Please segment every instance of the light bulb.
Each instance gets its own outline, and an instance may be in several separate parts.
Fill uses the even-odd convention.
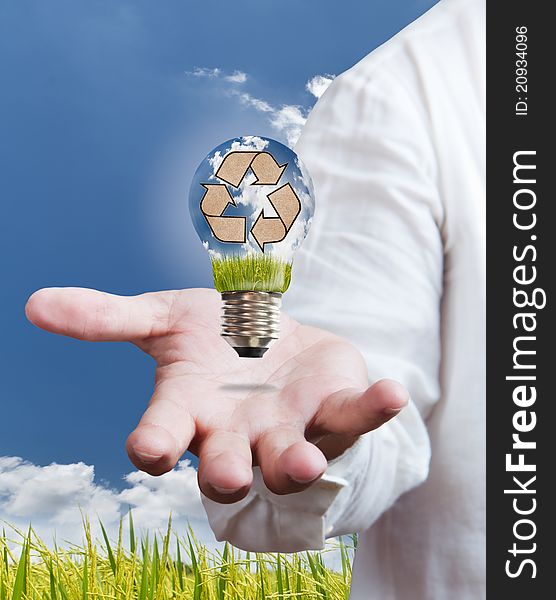
[[[272,139],[255,136],[245,136],[226,141],[210,152],[201,163],[194,175],[190,190],[189,205],[193,224],[212,261],[215,288],[221,293],[223,305],[221,335],[236,351],[240,357],[260,359],[279,334],[281,297],[290,284],[293,256],[309,230],[314,212],[314,194],[311,179],[299,158],[290,148]]]

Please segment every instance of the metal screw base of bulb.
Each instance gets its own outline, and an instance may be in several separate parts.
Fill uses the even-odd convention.
[[[272,292],[240,291],[222,292],[223,308],[221,330],[221,335],[234,349],[240,357],[249,358],[261,358],[268,349],[273,340],[279,337],[281,294]]]

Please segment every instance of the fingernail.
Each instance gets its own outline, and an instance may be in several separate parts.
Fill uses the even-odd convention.
[[[296,483],[305,485],[308,484],[315,482],[322,477],[322,473],[317,476],[309,479],[306,479],[289,475],[289,477],[292,481]]]
[[[394,416],[398,414],[402,411],[403,407],[399,407],[401,408],[386,408],[383,410],[383,414],[389,417],[390,417]]]
[[[134,452],[137,458],[142,462],[146,464],[152,464],[158,462],[162,458],[162,454],[152,454],[140,451],[135,449]]]
[[[211,484],[211,486],[214,490],[220,494],[225,495],[229,495],[234,494],[240,491],[241,488],[232,488],[234,489],[220,487],[215,485]]]

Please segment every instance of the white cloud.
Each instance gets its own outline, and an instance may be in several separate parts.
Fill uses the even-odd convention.
[[[271,119],[271,123],[278,131],[283,132],[286,137],[287,142],[290,147],[294,145],[299,137],[303,126],[305,124],[307,116],[306,112],[302,107],[291,105],[284,105],[275,111]]]
[[[224,77],[225,80],[232,83],[242,84],[246,82],[247,80],[247,74],[241,71],[237,70],[231,74]]]
[[[187,460],[181,461],[175,470],[160,477],[153,477],[137,470],[125,476],[127,487],[120,491],[112,489],[102,482],[95,481],[94,467],[82,463],[39,466],[18,457],[0,457],[0,519],[23,530],[31,523],[36,532],[49,544],[55,536],[58,541],[80,542],[82,537],[82,514],[90,517],[94,535],[99,536],[98,518],[102,521],[111,537],[116,537],[120,518],[132,509],[137,530],[163,530],[171,512],[176,533],[185,535],[189,522],[201,542],[213,547],[215,542],[201,503],[196,471]]]
[[[315,98],[319,99],[333,81],[336,75],[325,74],[327,75],[317,75],[308,80],[306,84],[306,90],[312,94]]]
[[[261,113],[265,113],[271,124],[274,129],[283,136],[286,142],[290,147],[294,145],[298,138],[302,128],[305,123],[308,111],[303,107],[295,105],[282,105],[278,107],[272,105],[266,101],[255,97],[246,92],[239,92],[236,90],[229,90],[230,95],[237,97],[242,104]]]
[[[197,78],[220,79],[233,84],[244,84],[247,80],[247,74],[241,70],[236,70],[231,73],[225,73],[220,68],[194,67],[193,71],[186,71],[185,74],[189,76]]]
[[[268,141],[256,136],[243,136],[239,141],[237,140],[233,142],[229,149],[230,152],[235,151],[263,151],[268,145]],[[223,161],[224,157],[220,151],[216,151],[213,156],[207,159],[213,170],[211,178],[215,178],[215,174]]]
[[[205,77],[208,78],[215,78],[220,77],[221,73],[220,69],[216,68],[196,67],[191,71],[186,71],[186,75],[201,78]]]
[[[270,104],[265,101],[252,96],[248,93],[244,92],[240,93],[234,90],[232,94],[237,96],[242,104],[249,107],[253,108],[259,112],[272,113],[276,111]]]
[[[219,252],[210,248],[209,245],[208,241],[202,241],[203,248],[207,251],[212,261],[213,260],[221,260],[223,259],[223,255]]]
[[[245,91],[239,91],[236,85],[245,83],[248,78],[247,74],[237,70],[230,74],[226,74],[219,68],[196,67],[193,71],[185,73],[194,77],[220,80],[233,85],[226,91],[232,96],[237,98],[241,104],[258,112],[265,114],[271,125],[283,138],[290,147],[294,146],[306,121],[310,108],[297,105],[287,104],[276,106],[266,100],[256,97]],[[318,100],[336,76],[328,74],[312,76],[306,83],[306,89]]]

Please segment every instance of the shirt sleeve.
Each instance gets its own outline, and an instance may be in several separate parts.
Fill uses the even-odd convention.
[[[426,103],[417,90],[399,81],[384,65],[375,71],[356,67],[336,79],[312,111],[296,149],[314,180],[316,199],[316,211],[313,226],[294,263],[291,290],[284,296],[286,310],[302,323],[324,328],[350,340],[364,354],[371,382],[382,377],[396,378],[410,390],[411,402],[399,416],[377,430],[367,434],[329,466],[323,478],[307,490],[288,496],[276,496],[266,489],[258,471],[248,497],[233,505],[221,505],[203,498],[212,528],[218,539],[225,539],[244,549],[263,551],[294,551],[323,548],[325,537],[365,530],[404,493],[422,482],[428,474],[430,447],[424,420],[439,397],[440,311],[443,278],[442,205],[440,200],[435,146],[431,137]]]

